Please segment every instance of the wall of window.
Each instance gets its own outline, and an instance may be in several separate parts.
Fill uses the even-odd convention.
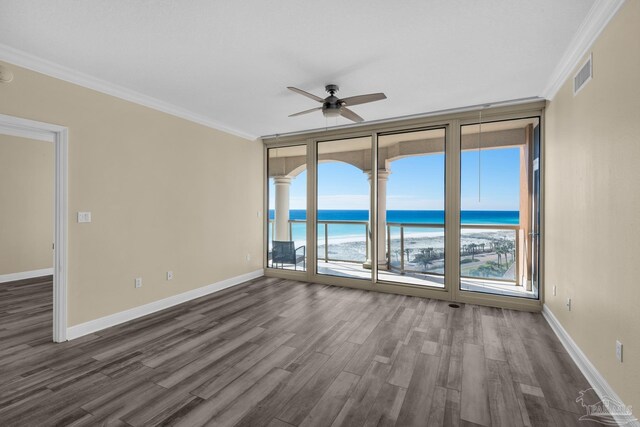
[[[265,139],[267,161],[269,218],[266,235],[266,274],[317,282],[460,301],[533,309],[540,307],[538,272],[543,268],[539,216],[541,167],[534,173],[535,146],[541,147],[540,132],[543,103],[488,109],[445,116],[291,136]],[[298,252],[283,263],[274,252],[274,242]]]

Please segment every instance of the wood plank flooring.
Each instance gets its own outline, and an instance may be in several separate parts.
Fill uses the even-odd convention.
[[[538,314],[467,305],[452,309],[447,302],[266,278],[261,278],[64,344],[51,343],[51,278],[0,284],[0,425],[5,426],[140,426],[144,425],[213,426],[539,426],[589,425],[577,420],[585,412],[576,399],[579,391],[590,387],[542,317]]]

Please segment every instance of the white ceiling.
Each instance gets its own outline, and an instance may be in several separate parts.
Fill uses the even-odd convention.
[[[351,123],[343,118],[326,120],[320,112],[293,118],[287,115],[318,106],[314,101],[288,91],[285,86],[295,86],[324,97],[323,88],[328,82],[340,85],[342,97],[384,91],[389,99],[352,108],[368,121],[520,98],[541,96],[551,76],[595,0],[402,0],[326,0],[322,1],[206,0],[177,1],[167,0],[1,0],[0,5],[0,43],[38,57],[174,105],[242,133],[256,136]]]

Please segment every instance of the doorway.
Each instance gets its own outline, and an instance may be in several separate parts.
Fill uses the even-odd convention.
[[[67,129],[61,126],[5,115],[0,115],[0,135],[4,135],[7,141],[11,140],[14,146],[18,147],[21,142],[33,141],[37,144],[52,144],[53,178],[53,209],[50,213],[49,218],[53,217],[52,238],[46,243],[49,247],[51,264],[41,260],[37,261],[35,265],[43,262],[52,266],[39,269],[17,272],[15,278],[22,278],[19,273],[37,275],[46,272],[53,272],[52,327],[52,338],[54,342],[62,342],[67,340],[67,273],[68,269],[67,256],[67,223],[68,219],[67,208],[67,165],[68,159],[67,148],[68,144],[67,135]],[[25,264],[15,269],[21,270]]]
[[[535,152],[539,144],[539,117],[472,123],[461,126],[460,178],[460,275],[459,290],[464,292],[532,299],[538,299],[537,263],[538,255],[536,248],[538,239],[535,234],[539,228],[539,193],[539,152]]]

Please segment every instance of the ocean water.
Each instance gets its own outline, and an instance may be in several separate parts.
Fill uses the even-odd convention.
[[[461,223],[467,225],[471,224],[482,225],[517,225],[519,221],[519,211],[461,211]],[[444,211],[438,210],[387,210],[387,223],[418,224],[444,224]],[[366,234],[366,224],[329,224],[327,228],[329,241],[334,244],[355,241],[364,241]],[[367,222],[369,218],[369,210],[319,210],[318,215],[318,221],[346,221]],[[442,235],[442,228],[405,227],[405,237],[413,237]],[[293,223],[292,228],[292,239],[298,244],[303,244],[306,239],[306,225]],[[290,210],[290,220],[306,220],[306,210]],[[318,228],[319,244],[324,238],[324,225],[319,223]],[[392,237],[399,233],[399,227],[391,227]],[[270,210],[269,218],[274,219],[274,210]]]
[[[429,266],[429,272],[443,274],[444,270],[444,211],[424,211],[390,210],[386,214],[389,227],[390,240],[385,242],[391,265],[400,268],[401,247],[408,253],[404,260],[405,269],[409,271],[421,271],[425,268],[417,262],[415,256],[423,250],[427,250],[434,254],[434,259]],[[318,221],[348,221],[353,222],[348,224],[329,224],[319,223],[317,232],[318,242],[317,254],[319,262],[326,256],[328,260],[363,262],[367,259],[367,232],[368,210],[320,210],[318,214]],[[496,242],[511,241],[515,247],[516,237],[516,230],[503,228],[491,229],[475,229],[466,227],[461,230],[461,248],[474,244],[484,248],[489,248]],[[519,221],[519,211],[461,211],[461,221],[462,225],[517,225]],[[292,239],[297,247],[306,245],[306,223],[294,223],[292,225]],[[306,220],[306,212],[303,210],[290,210],[290,220]],[[514,269],[499,277],[515,281]],[[464,265],[466,274],[473,274],[466,270],[477,265],[471,263]],[[403,223],[403,241],[401,237],[401,227],[392,223]],[[274,219],[274,211],[269,211],[270,219]]]
[[[519,211],[461,211],[461,222],[464,224],[481,224],[514,225],[519,223]],[[444,223],[444,211],[440,210],[387,210],[387,222],[420,223]],[[368,221],[369,217],[369,210],[320,210],[318,213],[318,220],[363,221]],[[290,210],[290,220],[306,220],[306,210]],[[274,219],[275,211],[270,209],[269,214],[269,218]]]

